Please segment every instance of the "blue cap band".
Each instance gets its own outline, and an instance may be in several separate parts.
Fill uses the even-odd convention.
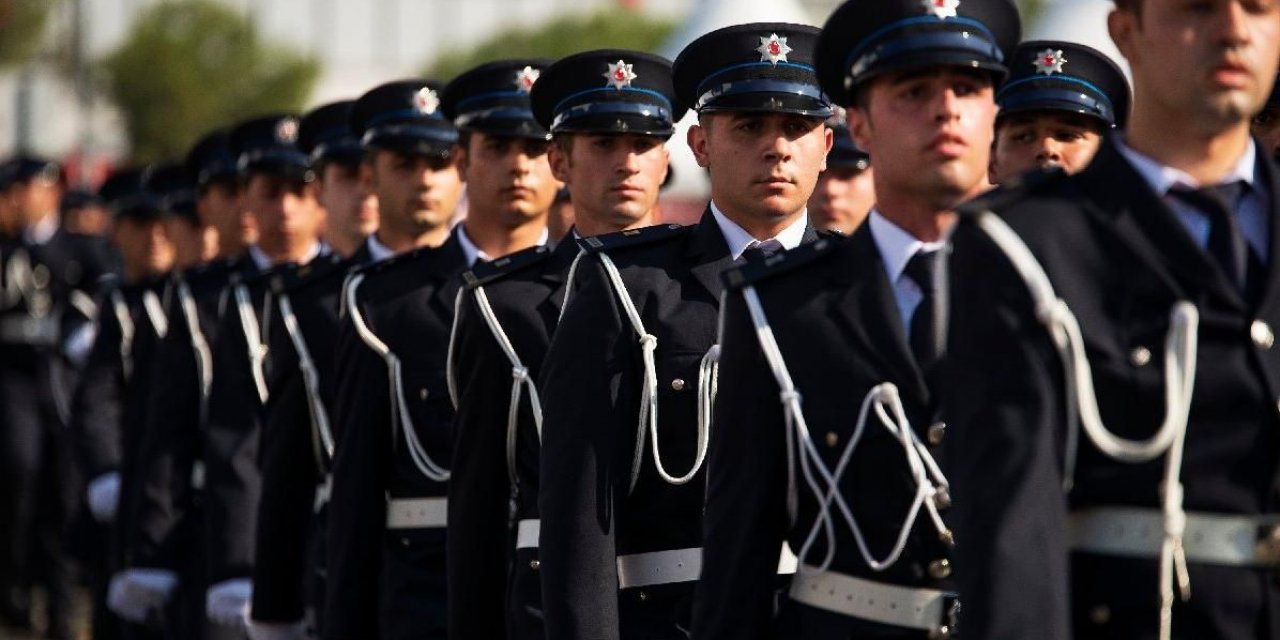
[[[990,30],[980,22],[965,18],[953,18],[943,21],[930,17],[919,17],[898,21],[880,29],[864,40],[865,44],[852,50],[846,58],[845,67],[853,77],[861,75],[866,68],[877,62],[891,59],[902,54],[918,50],[944,50],[968,52],[985,57],[997,63],[1003,63],[1003,53]],[[882,41],[879,37],[891,31],[913,26],[934,27],[933,31],[906,35],[887,41]],[[954,26],[966,27],[979,33],[979,37],[973,37],[969,32],[950,28]]]
[[[793,81],[770,79],[750,79],[722,83],[718,86],[701,93],[693,109],[699,111],[708,105],[711,101],[724,96],[758,93],[786,94],[791,95],[809,97],[829,107],[827,99],[820,88],[814,84],[798,81]]]
[[[671,107],[671,102],[666,96],[659,92],[646,89],[631,87],[626,87],[619,89],[609,86],[591,89],[572,94],[559,101],[551,111],[557,113],[561,112],[561,107],[565,104],[585,96],[602,93],[616,94],[618,93],[641,94],[655,98],[670,111]],[[604,104],[602,103],[591,103],[594,104]]]
[[[505,106],[462,113],[455,118],[455,126],[464,127],[475,121],[481,120],[524,121],[535,122],[535,116],[529,108],[518,106]]]
[[[666,128],[672,128],[672,114],[670,108],[666,106],[632,102],[593,102],[578,105],[556,113],[550,128],[554,132],[561,129],[571,121],[588,117],[607,115],[626,115],[644,117],[653,119]]]
[[[1002,92],[999,104],[1002,110],[1017,110],[1030,106],[1046,105],[1048,103],[1070,105],[1102,119],[1109,123],[1115,123],[1114,108],[1109,100],[1100,94],[1093,95],[1064,88],[1045,88],[1031,91],[1022,91],[1007,95]]]
[[[407,137],[423,139],[434,142],[453,144],[458,141],[458,135],[456,131],[450,128],[427,126],[411,124],[401,124],[368,129],[361,140],[363,145],[369,145],[379,138],[384,137]]]
[[[529,94],[525,92],[516,90],[507,91],[491,92],[475,95],[459,101],[457,105],[456,110],[460,112],[465,110],[467,106],[479,102],[488,102],[493,100],[510,99],[528,99]]]
[[[383,123],[392,121],[417,120],[428,119],[442,121],[446,120],[439,110],[429,113],[425,113],[415,109],[404,109],[382,113],[369,119],[365,126],[366,131]]]

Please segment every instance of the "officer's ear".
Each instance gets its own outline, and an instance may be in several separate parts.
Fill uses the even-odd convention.
[[[469,163],[468,146],[469,148],[469,136],[465,138],[466,144],[455,144],[452,148],[451,154],[457,164],[458,170],[464,182]]]
[[[358,180],[360,188],[364,193],[375,193],[374,182],[374,178],[375,166],[377,158],[382,152],[380,151],[372,151],[365,154],[358,168]]]
[[[712,122],[715,115],[700,116],[697,123],[689,127],[686,138],[687,143],[700,167],[709,168],[709,156],[707,148],[708,127]]]
[[[1117,8],[1109,14],[1107,24],[1110,37],[1125,59],[1133,66],[1139,64],[1138,48],[1133,41],[1141,30],[1141,16],[1139,12]]]
[[[571,152],[577,136],[569,134],[555,137],[548,149],[548,160],[554,176],[559,182],[569,184],[569,171],[572,166]]]
[[[869,107],[864,104],[856,104],[847,109],[847,123],[850,137],[858,148],[865,150],[871,150],[871,134],[873,130]]]

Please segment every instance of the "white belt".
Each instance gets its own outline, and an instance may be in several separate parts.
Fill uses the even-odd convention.
[[[205,487],[205,466],[203,462],[199,460],[193,462],[190,477],[190,482],[192,489],[201,490]]]
[[[617,557],[617,570],[620,589],[696,581],[700,575],[702,556],[702,547],[633,554]]]
[[[539,547],[540,527],[540,519],[524,519],[517,522],[517,532],[516,549],[535,549]]]
[[[405,529],[444,528],[447,523],[447,498],[415,498],[413,499],[389,499],[387,503],[387,509],[386,528],[391,529]]]
[[[313,504],[313,513],[319,513],[322,509],[330,500],[332,488],[332,475],[326,475],[323,482],[317,484],[314,495]]]
[[[856,618],[899,627],[932,631],[944,638],[954,627],[954,617],[959,608],[954,594],[933,589],[907,587],[878,582],[829,571],[810,574],[805,572],[817,570],[807,566],[793,578],[790,590],[790,599],[806,605]]]
[[[1280,566],[1280,540],[1276,536],[1280,515],[1235,515],[1200,513],[1187,513],[1183,544],[1187,560],[1191,562],[1237,566]],[[1074,512],[1069,517],[1068,530],[1071,550],[1107,555],[1155,559],[1159,557],[1165,533],[1162,512],[1156,509],[1117,507],[1098,507]]]

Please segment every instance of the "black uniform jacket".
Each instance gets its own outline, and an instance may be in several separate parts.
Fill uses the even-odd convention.
[[[333,254],[273,279],[267,367],[269,394],[262,435],[262,490],[258,510],[258,522],[253,580],[254,585],[253,614],[255,621],[292,622],[303,618],[305,604],[323,606],[310,589],[314,582],[313,551],[324,531],[317,529],[317,489],[328,472],[330,455],[315,420],[329,418],[333,394],[333,345],[339,329],[339,308],[343,284],[349,271],[370,261],[366,244],[355,255],[342,261]],[[313,417],[313,400],[302,371],[298,354],[283,316],[285,296],[289,302],[300,335],[318,375],[319,406],[324,418]]]
[[[523,389],[515,437],[515,489],[508,465],[508,428],[513,365],[481,314],[473,292],[459,306],[453,358],[458,398],[449,494],[448,581],[450,600],[449,622],[451,638],[542,638],[541,597],[536,548],[514,550],[515,521],[537,519],[539,439],[527,388]],[[471,291],[482,288],[502,329],[531,379],[536,380],[564,300],[565,277],[580,249],[570,233],[555,248],[535,247],[477,267],[463,277]]]
[[[964,634],[990,640],[1021,638],[1157,638],[1159,586],[1156,561],[1068,553],[1066,536],[1068,512],[1082,508],[1119,505],[1160,509],[1164,456],[1145,464],[1126,464],[1104,457],[1083,434],[1071,493],[1063,494],[1063,446],[1066,425],[1062,362],[1033,310],[1027,288],[1001,252],[967,215],[956,229],[950,270],[951,304],[944,405],[949,428],[946,446],[954,491],[957,573],[964,603]],[[1103,420],[1114,433],[1133,440],[1152,437],[1165,414],[1163,377],[1166,336],[1174,303],[1187,300],[1200,310],[1198,365],[1181,477],[1187,511],[1233,514],[1277,514],[1277,463],[1280,458],[1280,353],[1266,337],[1280,322],[1280,204],[1276,169],[1264,159],[1259,187],[1268,192],[1271,252],[1261,303],[1247,303],[1110,141],[1106,142],[1089,168],[1072,178],[1054,178],[973,204],[972,210],[993,208],[1025,241],[1081,325]],[[1280,637],[1280,588],[1276,571],[1190,563],[1190,602],[1174,606],[1173,633],[1178,638],[1258,639]]]
[[[226,285],[234,273],[240,278],[257,270],[247,254],[234,259],[220,260],[188,270],[176,281],[167,312],[169,331],[157,347],[149,395],[150,399],[138,460],[138,496],[125,545],[130,567],[169,567],[204,565],[199,543],[202,527],[203,462],[199,466],[202,430],[206,417],[208,389],[204,385],[212,378],[213,346],[217,340],[221,316],[231,302],[226,294]],[[205,567],[200,567],[197,575],[204,575]]]
[[[617,557],[625,555],[701,547],[704,469],[684,485],[671,485],[658,475],[647,440],[634,490],[631,485],[643,376],[641,345],[603,268],[600,255],[607,254],[616,265],[647,331],[657,338],[656,365],[659,439],[663,465],[674,476],[684,476],[692,467],[697,451],[697,393],[700,361],[716,341],[722,271],[733,265],[724,237],[708,209],[698,225],[687,227],[661,226],[585,239],[582,244],[593,253],[580,264],[562,319],[543,364],[540,382],[544,413],[539,502],[542,523],[540,549],[546,631],[549,638],[684,638],[689,627],[694,581],[619,591]]]
[[[764,356],[742,290],[753,285],[801,400],[804,417],[825,466],[834,471],[851,440],[864,399],[877,384],[895,384],[907,417],[922,443],[927,441],[935,401],[909,348],[893,289],[869,225],[863,225],[851,237],[820,240],[760,263],[749,264],[726,274],[731,290],[725,301],[723,338],[709,459],[703,566],[695,612],[695,638],[832,638],[906,636],[906,631],[817,609],[785,598],[775,616],[778,555],[784,539],[799,555],[818,517],[820,503],[806,483],[795,454],[787,450],[788,435],[779,386]],[[884,558],[893,547],[917,492],[901,443],[871,413],[839,484],[875,559]],[[837,507],[829,511],[835,522],[835,554],[829,570],[882,583],[947,590],[950,582],[930,576],[929,563],[949,558],[949,550],[922,509],[901,558],[884,572],[870,569]],[[827,537],[820,533],[802,563],[818,566],[828,552]],[[788,511],[788,455],[796,470],[797,515],[793,522]]]
[[[400,421],[393,421],[389,363],[360,337],[351,319],[357,311],[370,331],[401,360],[401,389],[413,426],[423,447],[436,464],[447,467],[451,454],[453,409],[446,385],[446,358],[456,297],[466,260],[455,232],[441,247],[420,249],[369,265],[353,274],[354,308],[349,304],[337,340],[334,424],[336,447],[333,463],[333,486],[328,519],[328,573],[324,637],[336,640],[374,636],[389,640],[443,636],[445,632],[444,569],[444,528],[386,529],[387,499],[446,498],[447,484],[430,480],[414,465]]]

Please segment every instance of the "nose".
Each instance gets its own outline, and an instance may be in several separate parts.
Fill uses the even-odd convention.
[[[1247,42],[1249,38],[1249,32],[1247,24],[1249,19],[1248,10],[1243,6],[1243,2],[1232,0],[1226,1],[1220,15],[1219,26],[1220,31],[1219,36],[1224,46],[1233,47],[1239,46]]]
[[[950,122],[958,119],[960,111],[959,108],[959,99],[953,88],[948,87],[939,92],[937,101],[935,118],[937,122],[942,123]]]
[[[1045,136],[1041,141],[1040,148],[1037,153],[1037,160],[1041,162],[1050,161],[1057,162],[1061,160],[1062,152],[1062,144],[1051,136]]]
[[[765,158],[771,162],[777,163],[789,161],[792,155],[791,146],[791,142],[780,126],[770,130],[768,145],[765,150]]]

